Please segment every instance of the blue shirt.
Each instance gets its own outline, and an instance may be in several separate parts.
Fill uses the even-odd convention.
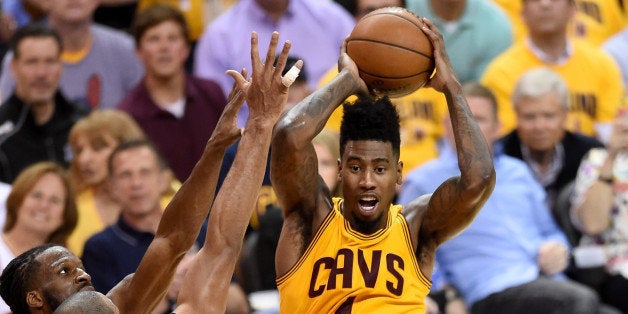
[[[447,31],[447,22],[439,17],[433,12],[429,0],[407,0],[407,8],[422,17],[426,17],[436,25],[442,34],[452,66],[460,82],[478,81],[491,60],[509,47],[513,43],[511,22],[503,11],[491,1],[481,0],[467,0],[465,8],[460,18],[456,21],[457,27],[452,32]]]
[[[441,245],[437,250],[436,255],[439,271],[443,272],[445,279],[459,290],[469,306],[493,293],[532,281],[539,276],[540,270],[536,260],[540,245],[547,241],[557,241],[569,247],[566,238],[554,221],[545,203],[545,191],[536,181],[526,164],[514,158],[502,154],[494,156],[494,166],[497,175],[495,189],[471,225],[460,234]],[[420,195],[431,193],[445,180],[460,173],[455,152],[449,145],[442,149],[440,157],[425,164],[410,173],[404,183],[398,202],[404,205]]]
[[[82,260],[87,273],[91,275],[92,283],[96,291],[106,294],[127,275],[135,272],[154,237],[152,233],[138,231],[126,223],[121,216],[115,224],[111,225],[104,230],[94,235],[86,242],[83,253]]]

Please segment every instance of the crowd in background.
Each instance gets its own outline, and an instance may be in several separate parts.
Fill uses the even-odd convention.
[[[266,47],[274,30],[293,43],[286,70],[301,58],[305,68],[290,90],[285,111],[335,76],[340,45],[361,17],[381,7],[400,6],[432,21],[441,31],[454,70],[463,87],[472,112],[493,152],[497,177],[495,192],[469,228],[437,250],[437,270],[432,278],[429,313],[505,313],[514,308],[542,311],[544,305],[522,302],[536,293],[552,293],[581,299],[598,298],[605,305],[599,313],[628,313],[628,122],[628,1],[624,0],[166,0],[3,0],[0,21],[0,44],[3,55],[0,72],[0,204],[0,269],[20,253],[43,243],[60,243],[82,258],[97,290],[105,293],[136,268],[152,239],[164,209],[199,159],[223,109],[233,82],[225,70],[251,69],[250,32],[257,31],[261,47]],[[392,99],[399,113],[404,182],[398,186],[397,202],[403,206],[420,195],[432,193],[439,183],[458,173],[445,95],[423,87],[410,95]],[[274,260],[283,218],[271,184],[268,167],[246,235],[241,259],[231,282],[227,307],[229,313],[277,311]],[[343,195],[337,182],[338,134],[343,110],[338,108],[314,142],[321,175],[334,197]],[[169,291],[155,313],[170,313],[188,263],[182,261]],[[225,153],[218,186],[225,179],[237,150],[237,142]],[[187,257],[193,256],[203,242],[204,228]],[[248,109],[244,105],[237,118],[240,125],[247,123]],[[149,147],[146,151],[128,149],[132,145]],[[0,314],[10,311],[0,299]]]

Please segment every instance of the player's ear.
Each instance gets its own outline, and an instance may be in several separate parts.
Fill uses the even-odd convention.
[[[403,183],[403,177],[402,173],[403,167],[403,161],[398,161],[397,174],[397,181],[396,183],[400,185]]]
[[[31,308],[42,308],[44,305],[44,299],[40,292],[37,290],[32,290],[34,291],[29,291],[26,296],[26,302],[30,309]]]
[[[337,174],[338,182],[340,182],[342,181],[341,168],[341,160],[339,157],[337,160],[338,176]]]

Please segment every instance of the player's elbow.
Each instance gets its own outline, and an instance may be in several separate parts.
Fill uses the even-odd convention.
[[[287,146],[297,148],[305,143],[309,143],[309,141],[303,141],[303,132],[298,131],[305,127],[305,122],[303,118],[300,114],[287,111],[275,125],[273,133],[273,145],[279,144],[285,147]]]
[[[480,169],[475,175],[465,178],[467,179],[462,181],[466,183],[464,189],[470,192],[471,194],[485,196],[486,199],[493,190],[495,185],[496,179],[496,174],[494,169],[491,163],[491,166]]]

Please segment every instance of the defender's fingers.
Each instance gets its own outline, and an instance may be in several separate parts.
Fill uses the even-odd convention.
[[[284,42],[283,48],[277,60],[274,71],[276,75],[280,76],[283,71],[288,59],[290,48],[291,50],[291,42],[288,40]]]
[[[279,33],[276,31],[274,31],[271,36],[270,44],[269,44],[266,57],[264,62],[264,66],[265,72],[263,73],[272,73],[272,70],[273,64],[275,60],[275,55],[277,48],[279,37]]]
[[[229,70],[225,72],[227,73],[226,74],[230,76],[234,79],[234,85],[240,90],[244,90],[245,87],[248,82],[247,81],[241,73],[234,70]]]
[[[256,73],[256,70],[259,63],[260,63],[259,50],[258,44],[259,44],[258,36],[257,32],[253,31],[251,34],[251,60],[253,73]]]
[[[346,36],[341,46],[341,54],[344,53],[346,53],[348,38],[349,40],[349,36]]]

